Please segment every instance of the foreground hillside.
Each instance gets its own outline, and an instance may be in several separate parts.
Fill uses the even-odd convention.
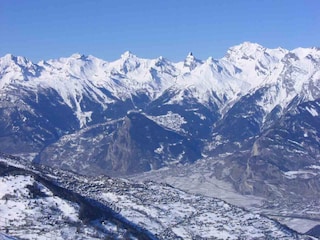
[[[244,210],[217,199],[190,194],[166,185],[149,182],[138,184],[127,181],[105,177],[90,178],[63,171],[43,167],[37,168],[33,166],[24,167],[12,159],[2,157],[0,161],[1,202],[0,209],[2,216],[0,223],[1,228],[3,239],[49,239],[53,237],[57,239],[99,239],[104,238],[121,239],[125,238],[134,239],[206,239],[210,238],[221,239],[311,239],[307,236],[303,236],[271,219]]]

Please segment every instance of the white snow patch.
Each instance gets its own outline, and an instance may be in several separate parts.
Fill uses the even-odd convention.
[[[320,170],[320,166],[318,165],[312,165],[307,168],[313,169]]]
[[[320,116],[319,115],[319,113],[313,108],[306,107],[306,108],[310,114],[314,117]]]
[[[160,148],[159,146],[158,148],[154,150],[155,153],[160,154],[162,153],[164,149],[163,144],[160,144]]]
[[[290,179],[298,178],[299,176],[299,178],[308,179],[313,177],[317,175],[316,173],[306,170],[300,170],[296,171],[290,171],[284,172],[285,177],[289,178]]]
[[[161,126],[162,126],[171,130],[184,133],[185,131],[182,127],[183,124],[187,123],[183,117],[178,114],[177,114],[170,111],[165,115],[153,116],[146,116],[149,118]]]

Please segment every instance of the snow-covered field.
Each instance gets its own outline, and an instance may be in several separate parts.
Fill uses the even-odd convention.
[[[17,168],[5,170],[9,166],[0,165],[0,239],[62,239],[103,239],[107,237],[114,239],[122,239],[126,234],[127,230],[120,225],[118,221],[110,221],[107,219],[99,218],[94,221],[89,218],[97,209],[85,207],[88,203],[84,201],[79,201],[81,198],[71,192],[64,192],[60,191],[54,187],[54,183],[43,180],[39,175],[26,171]],[[50,185],[52,189],[50,189],[45,185]],[[130,237],[134,238],[129,234],[126,235]],[[4,163],[1,159],[0,163]]]
[[[18,237],[30,239],[37,238],[46,239],[54,237],[57,239],[65,239],[65,236],[75,236],[77,230],[76,225],[80,221],[78,216],[79,206],[54,196],[47,188],[38,182],[31,176],[17,175],[15,176],[5,176],[0,178],[0,211],[1,215],[0,226],[1,230],[10,234],[14,232],[14,235]],[[69,227],[71,223],[75,224],[73,228]],[[69,224],[63,227],[65,221]]]

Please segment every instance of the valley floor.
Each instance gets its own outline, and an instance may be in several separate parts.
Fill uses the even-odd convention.
[[[265,198],[249,195],[242,195],[237,192],[230,183],[218,179],[214,177],[210,169],[210,165],[205,159],[192,165],[186,165],[173,168],[168,167],[164,169],[157,170],[136,175],[130,176],[129,179],[139,182],[148,181],[152,181],[169,184],[174,187],[188,192],[194,194],[200,194],[204,196],[219,198],[233,205],[249,210],[249,211],[265,215],[282,223],[300,233],[305,233],[320,224],[320,206],[316,203],[306,203],[304,202],[292,204],[291,206],[281,205],[281,200],[278,202],[271,201]]]

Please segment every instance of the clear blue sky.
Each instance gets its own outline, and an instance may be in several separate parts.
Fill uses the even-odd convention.
[[[292,49],[300,46],[305,47],[320,46],[320,0],[183,0],[51,0],[0,0],[0,56],[10,53],[26,57],[35,62],[48,59],[69,56],[73,53],[90,54],[109,61],[117,59],[124,51],[129,50],[141,58],[155,58],[161,55],[173,61],[182,61],[190,50],[195,56],[203,60],[210,56],[221,58],[229,47],[247,41],[256,42],[266,47],[273,48],[280,46],[288,49]]]

